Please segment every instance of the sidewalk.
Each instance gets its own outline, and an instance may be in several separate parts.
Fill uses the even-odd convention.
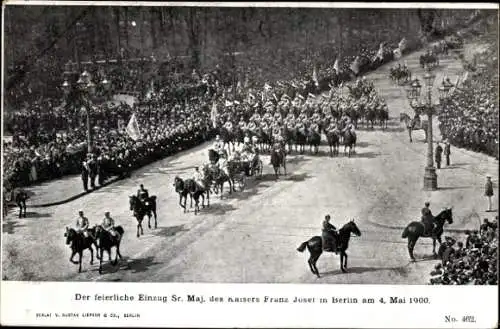
[[[27,207],[32,208],[48,207],[63,204],[72,201],[94,191],[98,190],[102,187],[109,185],[119,180],[119,177],[112,177],[105,182],[102,186],[97,185],[95,189],[91,189],[87,192],[84,191],[82,181],[80,175],[75,175],[71,176],[67,176],[62,178],[23,188],[28,194],[30,198],[27,202]]]

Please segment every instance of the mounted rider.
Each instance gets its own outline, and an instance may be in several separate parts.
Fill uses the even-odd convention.
[[[219,135],[216,135],[215,141],[212,148],[215,151],[219,154],[221,154],[222,150],[222,142]]]
[[[140,186],[138,190],[137,191],[137,197],[143,204],[147,205],[147,202],[149,198],[149,193],[147,189],[145,189],[143,184],[140,184]]]
[[[227,131],[231,133],[233,130],[233,125],[232,123],[229,119],[225,122],[224,127]]]
[[[339,132],[337,124],[335,121],[336,120],[331,120],[327,128],[326,129],[327,132],[334,132],[338,133]]]
[[[85,238],[89,237],[94,240],[95,240],[95,238],[92,234],[92,233],[88,231],[90,224],[88,219],[85,215],[84,217],[84,212],[80,210],[78,213],[79,217],[77,218],[76,225],[75,229],[77,233],[82,233]]]
[[[425,202],[425,206],[422,208],[421,213],[421,219],[424,225],[424,235],[431,234],[434,229],[434,217],[429,207],[430,206],[430,202]]]
[[[247,128],[247,124],[244,119],[242,115],[240,118],[240,120],[238,124],[239,128],[244,132],[245,132]]]
[[[204,175],[203,177],[203,173],[199,171],[199,167],[197,165],[194,169],[193,177],[192,178],[198,186],[198,187],[200,190],[204,190],[205,189],[205,185],[203,181]]]
[[[102,228],[107,231],[114,237],[118,240],[120,240],[121,237],[119,233],[116,231],[115,226],[115,222],[113,218],[111,218],[110,213],[111,212],[105,212],[105,216],[102,223]]]
[[[338,253],[337,248],[337,238],[338,234],[335,226],[330,223],[330,219],[331,219],[330,215],[327,214],[322,224],[322,242],[323,250]]]

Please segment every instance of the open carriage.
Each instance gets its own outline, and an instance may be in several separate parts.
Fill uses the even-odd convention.
[[[249,159],[240,155],[238,155],[226,161],[226,163],[229,176],[236,186],[237,184],[240,191],[244,190],[246,185],[246,181],[247,177],[261,177],[263,170],[263,163],[257,154],[253,159]],[[219,153],[214,150],[209,150],[209,159],[211,164],[215,164],[222,157]]]

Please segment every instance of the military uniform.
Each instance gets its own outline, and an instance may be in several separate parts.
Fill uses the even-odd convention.
[[[83,212],[78,218],[76,222],[76,231],[79,233],[83,233],[84,237],[89,237],[89,236],[94,239],[94,237],[89,234],[88,229],[90,224],[88,218],[83,215]]]
[[[114,219],[109,216],[110,215],[105,215],[105,216],[102,223],[103,230],[104,229],[110,233],[110,234],[118,239],[120,239],[120,236],[118,232],[117,233],[114,227],[115,227],[115,223]]]
[[[327,219],[325,219],[322,224],[322,230],[323,246],[323,250],[337,252],[336,239],[337,234],[335,226],[330,223]]]
[[[149,194],[147,189],[138,189],[137,192],[137,197],[143,202],[144,202],[149,198]]]
[[[422,208],[421,213],[422,216],[421,219],[424,224],[424,230],[425,228],[424,234],[428,234],[433,232],[432,231],[434,228],[434,223],[433,225],[434,218],[432,214],[430,209],[426,206],[427,207]]]

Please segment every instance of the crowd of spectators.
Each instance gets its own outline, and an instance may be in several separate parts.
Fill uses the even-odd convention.
[[[465,231],[465,241],[457,241],[451,237],[446,237],[445,241],[440,248],[438,254],[442,258],[442,262],[437,264],[431,274],[430,284],[437,285],[498,285],[498,270],[497,266],[498,254],[498,217],[493,221],[484,219],[479,231]]]
[[[344,50],[343,58],[331,58],[322,62],[319,56],[315,62],[301,60],[296,69],[282,68],[282,81],[273,80],[265,73],[277,70],[265,70],[277,63],[270,62],[269,67],[244,66],[236,68],[225,65],[206,72],[191,72],[187,74],[173,74],[154,81],[145,79],[143,70],[152,71],[151,61],[129,61],[123,69],[111,69],[93,68],[90,72],[96,83],[105,78],[110,80],[115,88],[112,93],[129,88],[139,91],[141,103],[131,106],[124,103],[113,106],[103,104],[95,105],[90,111],[92,125],[93,149],[101,168],[105,168],[105,176],[122,175],[151,161],[193,146],[213,137],[214,131],[211,114],[213,102],[222,103],[245,98],[252,93],[260,100],[262,96],[272,100],[272,94],[263,85],[263,81],[277,90],[284,88],[305,95],[330,89],[330,85],[337,85],[369,70],[374,69],[393,58],[392,47],[398,47],[395,39],[383,45],[372,40],[365,40],[363,49]],[[4,185],[10,187],[25,186],[32,183],[80,172],[83,159],[87,158],[86,137],[86,114],[66,100],[51,99],[36,102],[6,117],[7,130],[13,134],[12,142],[4,142]],[[128,136],[125,127],[132,114],[136,113],[142,137],[138,142]],[[312,68],[316,67],[320,81],[318,89]],[[410,40],[407,51],[419,43]],[[287,59],[301,58],[300,54]],[[236,86],[234,72],[238,73]],[[302,74],[293,75],[289,72],[298,72]],[[378,59],[376,54],[383,54]]]
[[[498,143],[499,139],[498,130],[498,118],[499,114],[498,99],[498,57],[495,51],[488,51],[480,56],[476,56],[473,64],[469,63],[470,70],[466,74],[467,78],[460,87],[453,94],[450,100],[438,114],[442,136],[448,139],[453,145],[494,156],[498,159]]]

